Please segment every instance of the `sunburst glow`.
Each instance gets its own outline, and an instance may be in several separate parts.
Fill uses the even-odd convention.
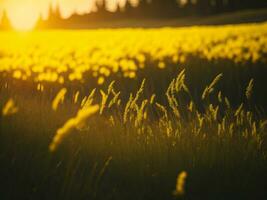
[[[33,29],[37,19],[38,19],[38,12],[34,6],[35,5],[26,5],[28,4],[24,5],[16,6],[12,8],[12,12],[10,14],[10,18],[11,24],[14,28],[18,30],[25,31]]]
[[[45,18],[48,16],[49,8],[51,4],[54,8],[59,5],[61,14],[63,18],[67,18],[74,13],[82,14],[90,12],[94,9],[94,1],[98,0],[19,0],[21,1],[13,0],[2,0],[0,3],[0,16],[1,18],[1,13],[4,9],[6,11],[9,18],[14,29],[19,30],[29,30],[33,29],[37,20],[40,15]],[[109,10],[114,10],[117,3],[124,4],[125,0],[110,0],[106,3]],[[135,1],[137,0],[132,0]]]

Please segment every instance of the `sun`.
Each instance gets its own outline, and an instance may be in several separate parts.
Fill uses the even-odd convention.
[[[29,5],[28,4],[24,5],[14,6],[10,12],[9,11],[9,16],[12,27],[16,30],[21,31],[29,31],[33,29],[38,18],[38,12],[36,8],[32,5]]]

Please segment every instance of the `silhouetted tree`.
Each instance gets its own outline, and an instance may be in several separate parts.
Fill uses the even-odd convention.
[[[210,14],[211,10],[211,0],[197,0],[195,5],[196,7],[197,13],[201,15],[205,15]]]
[[[133,17],[134,13],[133,14],[134,9],[130,1],[128,0],[126,0],[125,5],[123,9],[123,16],[127,18],[132,17]]]
[[[140,0],[138,6],[135,10],[136,10],[135,14],[139,17],[144,18],[149,17],[149,13],[150,5],[149,0]]]
[[[190,16],[198,14],[197,11],[198,11],[197,8],[197,2],[199,1],[195,0],[187,0],[185,5],[183,7],[183,14],[186,16]]]
[[[2,19],[0,23],[0,29],[4,30],[8,30],[12,29],[12,27],[6,11],[5,9],[2,14]]]
[[[161,9],[163,12],[164,13],[164,17],[173,17],[177,16],[178,6],[178,4],[176,0],[167,0],[163,1],[160,2],[162,2]]]
[[[57,6],[54,10],[51,5],[49,11],[49,16],[48,20],[44,21],[40,18],[38,24],[42,24],[41,27],[58,27],[71,26],[79,24],[85,24],[98,21],[114,20],[118,19],[127,18],[125,19],[134,18],[155,18],[159,19],[166,18],[175,18],[181,16],[203,15],[207,15],[220,13],[228,11],[235,11],[240,9],[259,8],[263,7],[267,7],[267,0],[199,0],[139,0],[138,6],[133,6],[129,0],[127,0],[125,5],[122,9],[117,3],[117,8],[115,12],[111,12],[107,10],[106,3],[107,0],[95,0],[95,6],[96,10],[87,14],[83,15],[74,14],[70,18],[66,20],[61,18],[60,13],[60,8]]]

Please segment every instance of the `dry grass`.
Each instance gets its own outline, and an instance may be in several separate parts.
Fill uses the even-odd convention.
[[[253,96],[253,81],[250,81],[243,95],[248,99],[236,107],[232,106],[222,91],[216,89],[224,75],[219,75],[213,79],[199,96],[202,100],[200,108],[195,102],[187,85],[186,71],[182,70],[170,84],[165,94],[166,102],[159,102],[158,95],[145,93],[146,89],[146,81],[142,81],[138,90],[130,94],[127,101],[122,99],[123,95],[116,90],[116,82],[112,82],[106,89],[95,89],[86,96],[78,98],[77,91],[73,91],[73,95],[67,95],[61,105],[56,111],[51,108],[54,96],[44,91],[31,98],[23,96],[17,96],[15,100],[19,108],[19,112],[10,116],[1,117],[1,165],[8,167],[1,171],[1,177],[6,174],[9,181],[1,186],[6,190],[1,194],[4,199],[15,199],[21,196],[31,199],[43,197],[47,199],[146,199],[164,199],[173,197],[191,199],[196,197],[201,198],[212,199],[219,196],[223,198],[265,197],[264,180],[266,169],[266,122],[252,110],[249,101]],[[16,184],[15,192],[10,192],[11,184]],[[1,93],[8,95],[4,88]],[[176,191],[172,192],[176,184]],[[74,117],[79,109],[78,116]]]

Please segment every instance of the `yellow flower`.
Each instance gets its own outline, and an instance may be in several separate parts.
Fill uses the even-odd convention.
[[[105,78],[101,76],[101,77],[98,78],[98,85],[103,85],[105,81]]]
[[[13,73],[13,78],[17,79],[21,79],[22,75],[21,71],[17,70]]]
[[[158,66],[160,69],[164,69],[166,66],[164,62],[160,62]]]

